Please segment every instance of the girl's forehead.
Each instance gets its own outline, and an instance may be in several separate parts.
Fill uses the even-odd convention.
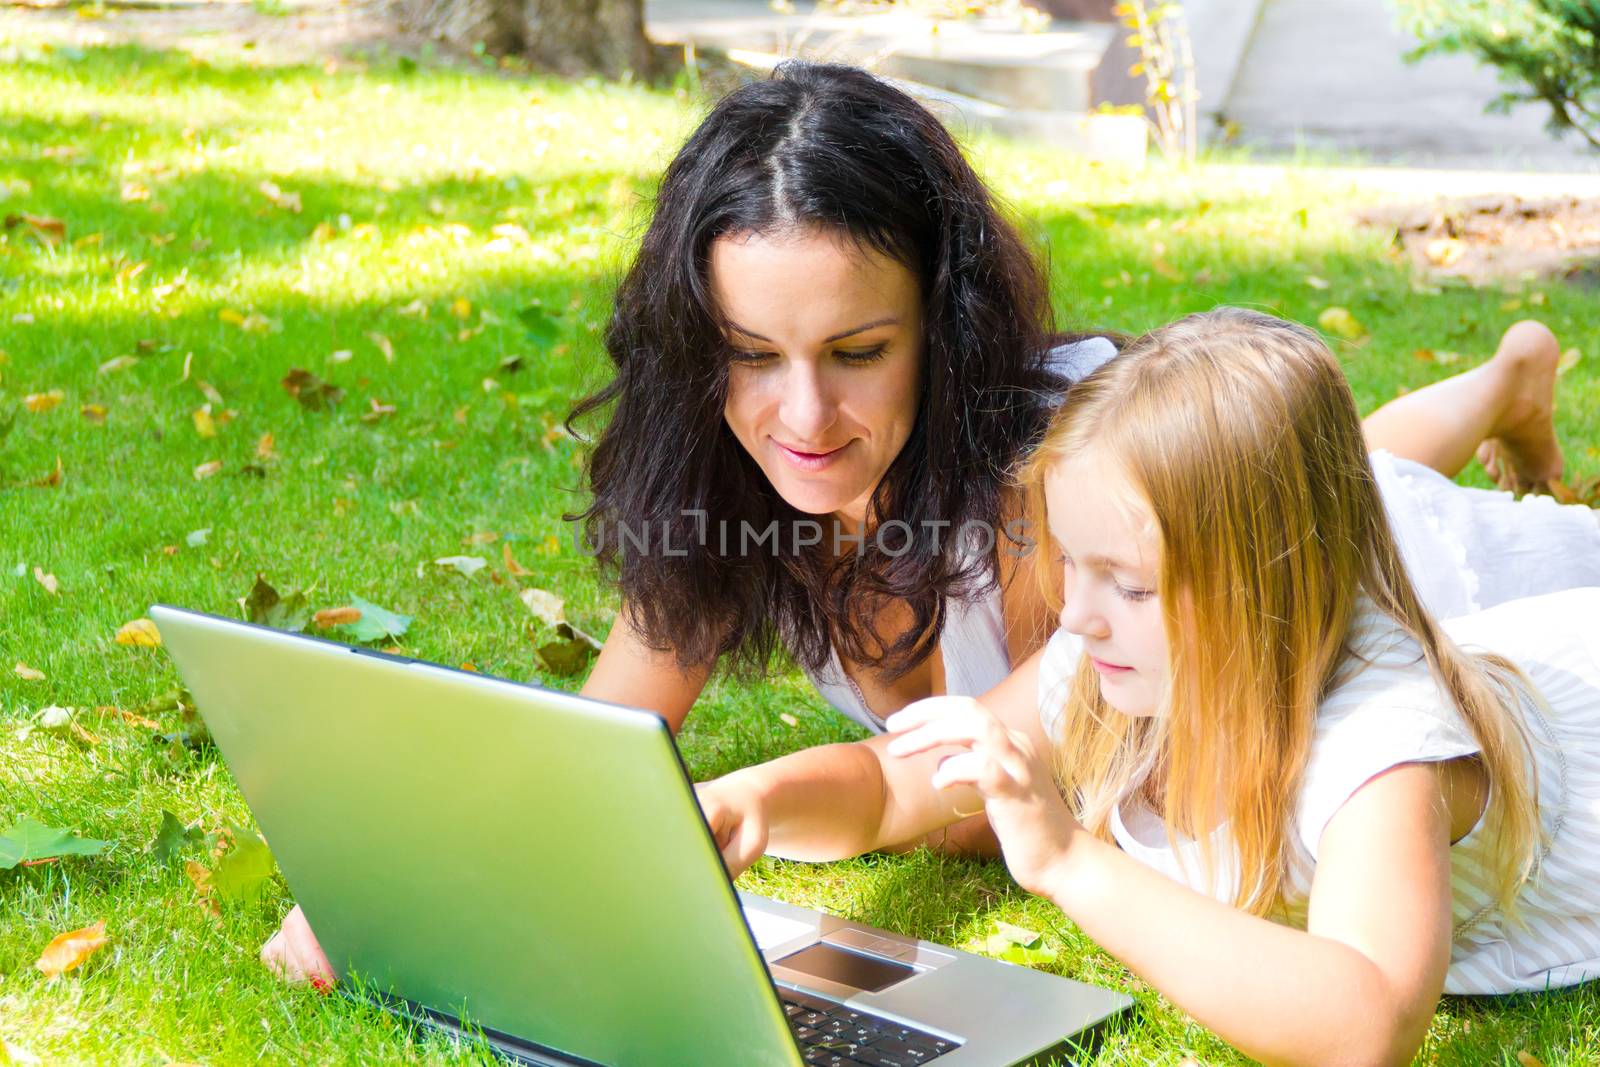
[[[1159,527],[1141,488],[1136,484],[1124,466],[1098,449],[1058,459],[1047,471],[1044,483],[1049,534],[1065,547],[1135,565],[1149,563],[1159,556]]]

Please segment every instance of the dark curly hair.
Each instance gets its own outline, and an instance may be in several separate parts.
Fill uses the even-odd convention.
[[[813,670],[828,662],[831,648],[897,678],[927,657],[943,628],[946,597],[991,590],[997,579],[997,553],[971,554],[950,534],[969,522],[997,525],[1010,469],[1043,431],[1050,409],[1040,401],[1065,387],[1045,366],[1052,325],[1046,273],[941,123],[910,96],[866,72],[847,66],[786,62],[768,79],[744,85],[720,99],[666,168],[640,249],[619,287],[603,342],[617,373],[606,386],[578,403],[566,423],[615,405],[585,465],[593,502],[579,515],[588,550],[618,579],[631,624],[654,649],[674,651],[681,666],[711,666],[731,652],[736,674],[761,670],[781,641],[799,663]],[[829,551],[729,553],[706,531],[720,522],[759,530],[811,519],[781,499],[723,419],[731,350],[708,278],[709,246],[722,235],[774,233],[795,228],[825,230],[905,264],[919,281],[923,309],[924,382],[910,436],[871,496],[864,545],[837,557]],[[875,634],[877,613],[892,599],[909,606],[914,623],[890,643]],[[621,527],[669,538],[671,556],[623,537]],[[880,546],[870,532],[893,519],[911,526],[909,551],[899,529]]]

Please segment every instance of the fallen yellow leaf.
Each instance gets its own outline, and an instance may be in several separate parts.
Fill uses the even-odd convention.
[[[58,454],[53,471],[45,476],[30,483],[31,487],[46,488],[58,486],[62,480],[63,468],[61,459]]]
[[[211,413],[210,405],[206,404],[192,413],[192,420],[196,431],[202,438],[214,438],[216,434],[215,421]]]
[[[54,389],[42,394],[29,394],[24,397],[24,405],[29,412],[36,413],[44,413],[51,410],[61,403],[64,398],[64,392],[59,389]]]
[[[1319,314],[1317,321],[1320,328],[1341,338],[1354,342],[1364,339],[1368,336],[1366,329],[1347,308],[1332,305]]]
[[[218,460],[213,460],[201,464],[194,468],[193,477],[197,480],[203,480],[211,477],[220,472],[223,466],[222,461]]]
[[[530,576],[532,572],[523,567],[513,556],[510,543],[503,542],[503,561],[507,572],[515,576]]]
[[[31,681],[43,681],[47,679],[44,673],[27,665],[19,660],[14,667],[14,673],[20,678]]]
[[[394,359],[394,349],[392,343],[385,335],[375,332],[369,332],[367,336],[383,355],[387,363],[392,363]]]
[[[9,229],[19,224],[25,225],[28,231],[39,243],[53,247],[62,243],[65,238],[65,226],[61,219],[24,214],[6,216],[4,222],[5,228]]]
[[[327,609],[316,612],[313,617],[314,624],[319,628],[329,628],[336,625],[352,623],[359,621],[362,615],[360,610],[352,606],[343,606],[335,608]]]
[[[1557,374],[1563,374],[1575,367],[1582,360],[1582,351],[1574,346],[1563,351],[1557,365]]]
[[[80,416],[91,424],[100,425],[106,421],[107,409],[101,404],[87,404],[80,407]]]
[[[55,575],[46,573],[36,565],[33,569],[33,575],[38,583],[48,592],[52,595],[57,595],[59,591],[59,582]]]
[[[451,305],[451,313],[456,317],[464,320],[470,316],[472,306],[469,300],[463,297],[455,300]]]
[[[269,460],[274,458],[275,437],[271,432],[263,433],[256,443],[255,454],[260,460]]]
[[[139,361],[137,357],[129,355],[121,355],[106,361],[98,366],[98,373],[103,375],[123,370],[136,365]]]
[[[105,935],[105,922],[101,920],[88,927],[60,934],[51,940],[35,963],[36,968],[47,976],[56,976],[72,970],[84,963],[93,954],[110,941]]]
[[[215,919],[220,919],[221,913],[220,903],[215,899],[215,888],[211,883],[212,871],[199,861],[191,859],[185,862],[185,873],[194,885],[202,907]]]
[[[242,326],[245,321],[245,316],[239,312],[230,308],[225,308],[220,310],[218,314],[219,320],[225,323],[236,326]]]
[[[116,633],[114,641],[118,644],[139,647],[158,647],[162,644],[158,629],[150,618],[138,618],[123,625]]]

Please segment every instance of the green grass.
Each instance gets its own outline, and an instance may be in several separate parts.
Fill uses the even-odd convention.
[[[641,198],[705,104],[680,93],[393,65],[268,71],[128,48],[50,49],[16,39],[0,45],[0,211],[64,219],[67,243],[48,248],[19,227],[0,233],[0,420],[15,419],[0,455],[0,829],[24,814],[116,843],[107,855],[0,873],[0,1035],[50,1062],[484,1061],[484,1051],[411,1036],[381,1012],[270,980],[255,954],[290,902],[280,879],[257,904],[228,906],[215,926],[179,865],[161,865],[146,851],[166,808],[185,820],[249,822],[245,805],[218,755],[168,756],[144,729],[86,713],[98,745],[42,730],[18,741],[14,729],[42,706],[138,706],[178,683],[162,652],[114,644],[116,629],[158,600],[231,615],[259,572],[279,588],[312,587],[317,608],[360,596],[415,617],[403,646],[415,657],[573,688],[537,669],[517,583],[557,591],[577,625],[603,636],[616,606],[559,519],[575,501],[575,443],[547,433],[572,399],[604,377],[595,334],[642,220]],[[1250,304],[1308,321],[1330,303],[1349,307],[1374,333],[1368,346],[1341,350],[1365,408],[1455,370],[1412,358],[1419,347],[1485,356],[1514,313],[1501,292],[1418,294],[1380,236],[1349,225],[1352,194],[1326,171],[1212,167],[1125,175],[1040,150],[982,140],[974,158],[1051,254],[1062,321],[1134,331],[1219,302]],[[823,865],[762,861],[743,886],[953,945],[981,936],[998,917],[1048,932],[1059,972],[1132,992],[1139,1013],[1110,1036],[1095,1063],[1243,1062],[1085,939],[1054,907],[1020,893],[1001,868],[922,853]],[[1514,1063],[1523,1049],[1551,1065],[1597,1062],[1600,994],[1591,989],[1503,1001],[1446,1000],[1421,1061],[1444,1064]],[[681,739],[690,770],[703,778],[802,746],[857,735],[789,670],[756,687],[714,682]],[[1600,306],[1595,295],[1549,284],[1537,313],[1591,357],[1562,380],[1559,419],[1578,476],[1600,469]],[[114,941],[81,971],[47,981],[31,964],[52,934],[103,919]],[[436,557],[477,552],[498,563],[502,543],[534,574],[501,583],[432,566]],[[337,411],[304,411],[278,383],[299,365],[347,390]],[[534,299],[562,312],[562,344],[547,351],[526,342],[515,313]],[[236,415],[208,439],[195,430],[203,380]],[[25,411],[21,398],[60,389],[65,399],[48,414]],[[224,311],[268,320],[261,333],[224,321]],[[302,210],[276,206],[260,188],[269,179]],[[371,424],[360,419],[374,399],[396,410]],[[53,596],[31,575],[36,566],[61,583]],[[60,458],[60,485],[32,488]],[[138,363],[101,374],[102,363],[131,354]],[[18,661],[47,675],[31,682],[11,672]],[[107,409],[103,426],[79,415],[91,403]],[[222,472],[198,481],[193,470],[215,460]],[[274,458],[255,456],[270,432]],[[370,333],[393,344],[392,364]]]

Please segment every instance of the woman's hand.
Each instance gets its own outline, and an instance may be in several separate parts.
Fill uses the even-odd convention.
[[[720,851],[730,878],[737,878],[764,853],[768,842],[769,816],[763,796],[737,773],[696,785],[697,798]]]
[[[887,745],[890,756],[904,757],[942,746],[955,745],[963,750],[942,760],[930,781],[936,790],[967,785],[978,792],[1001,845],[1009,869],[1019,885],[1033,893],[1048,896],[1055,872],[1064,859],[1071,838],[1082,828],[1061,797],[1051,773],[1029,738],[1007,727],[979,701],[971,697],[941,696],[915,702],[886,720],[887,728],[897,736]]]
[[[320,991],[330,988],[336,980],[332,967],[314,935],[299,905],[295,905],[286,916],[277,932],[261,947],[260,958],[270,971],[291,982],[309,982]]]

